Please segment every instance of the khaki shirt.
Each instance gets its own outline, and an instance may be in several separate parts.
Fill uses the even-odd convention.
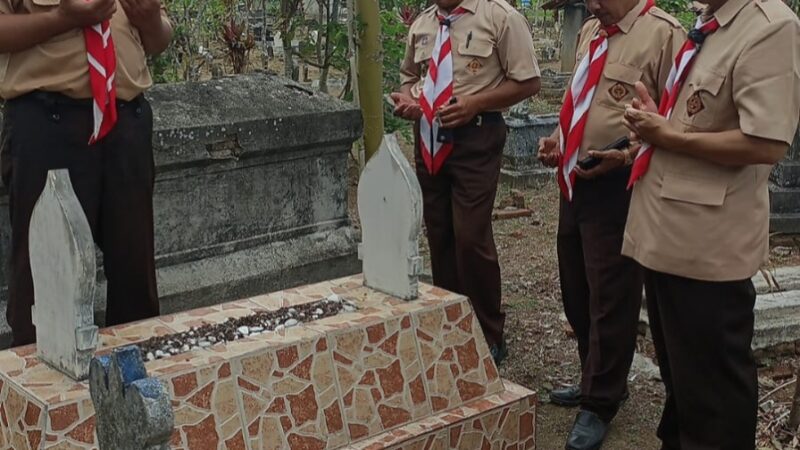
[[[7,100],[37,90],[58,92],[77,99],[86,99],[92,97],[83,29],[74,29],[24,51],[8,54],[0,54],[0,97]],[[117,11],[111,21],[112,33],[118,61],[116,74],[117,96],[123,100],[130,100],[134,98],[152,85],[152,79],[146,64],[146,57],[139,32],[129,21],[121,5],[117,4]],[[20,14],[42,12],[58,6],[59,0],[0,0],[0,14]],[[166,13],[162,9],[162,15],[166,18]]]
[[[693,157],[656,149],[647,174],[635,186],[622,252],[652,270],[705,281],[726,281],[747,279],[756,273],[768,256],[769,205],[768,178],[772,167],[765,165],[723,166]],[[684,132],[717,132],[739,129],[747,135],[779,141],[790,144],[796,131],[800,114],[800,22],[794,13],[779,0],[730,0],[714,14],[722,27],[707,38],[680,93],[670,123]]]
[[[636,95],[634,86],[637,81],[642,81],[657,103],[662,95],[675,56],[687,36],[679,22],[661,9],[652,8],[645,15],[641,15],[647,1],[641,0],[617,25],[622,31],[609,38],[606,64],[589,108],[579,159],[585,158],[588,151],[600,149],[622,137],[627,136],[629,132],[623,123],[623,114],[626,104],[630,104]],[[580,62],[589,51],[589,45],[602,25],[596,18],[588,20],[582,29],[575,61]]]
[[[450,34],[453,51],[454,96],[471,95],[499,86],[504,80],[525,81],[541,76],[535,56],[530,28],[524,16],[503,0],[465,0],[459,5],[468,12],[451,25]],[[412,84],[412,93],[415,98],[420,96],[428,62],[432,54],[439,25],[436,5],[425,10],[412,25],[408,37],[405,57],[401,67],[401,81],[403,85]]]

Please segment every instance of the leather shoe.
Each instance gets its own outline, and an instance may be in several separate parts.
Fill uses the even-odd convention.
[[[579,385],[572,385],[560,389],[556,389],[550,392],[549,398],[552,403],[558,406],[567,407],[577,407],[580,403],[580,398],[581,390]]]
[[[490,353],[494,360],[496,366],[499,366],[502,362],[508,355],[508,350],[505,341],[504,341],[499,344],[492,345],[490,349]]]
[[[578,414],[572,429],[568,437],[565,450],[599,450],[602,446],[608,430],[608,424],[595,414],[589,411],[581,410]]]

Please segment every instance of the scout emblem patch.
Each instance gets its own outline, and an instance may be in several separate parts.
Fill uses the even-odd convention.
[[[483,66],[481,62],[476,58],[474,58],[468,63],[467,67],[472,74],[477,74],[477,73]]]
[[[609,87],[609,93],[614,100],[618,102],[625,98],[629,92],[628,88],[621,83],[617,82],[619,83],[614,84],[610,89]]]
[[[704,109],[704,105],[700,96],[698,92],[695,92],[687,101],[687,111],[689,116],[691,117],[700,112]]]

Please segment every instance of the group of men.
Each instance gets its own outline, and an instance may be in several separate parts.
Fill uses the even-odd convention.
[[[565,444],[568,450],[600,449],[611,421],[628,395],[627,378],[634,352],[644,286],[653,340],[667,396],[658,433],[664,450],[754,449],[757,408],[756,368],[750,347],[753,333],[755,292],[750,280],[768,255],[768,174],[792,143],[800,116],[800,19],[780,0],[709,0],[690,33],[651,0],[587,0],[586,5],[593,15],[582,27],[572,78],[565,95],[556,131],[538,144],[541,163],[556,168],[561,197],[557,242],[561,290],[566,316],[576,335],[582,371],[580,385],[550,392],[553,404],[581,407]],[[540,79],[529,27],[523,16],[503,0],[437,0],[414,21],[409,33],[400,91],[392,95],[396,115],[415,122],[417,173],[422,188],[434,283],[470,297],[496,362],[506,357],[498,259],[492,235],[491,218],[506,131],[500,111],[537,93]]]

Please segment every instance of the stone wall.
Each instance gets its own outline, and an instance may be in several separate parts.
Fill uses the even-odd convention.
[[[351,105],[308,90],[280,77],[261,75],[227,78],[208,82],[156,86],[147,94],[153,105],[155,126],[154,143],[157,176],[154,203],[159,290],[164,314],[360,272],[357,256],[357,233],[351,228],[348,216],[348,157],[352,144],[362,132],[361,113]],[[0,348],[9,344],[4,316],[7,296],[6,269],[9,235],[7,191],[1,190],[0,201],[0,295]],[[105,307],[105,283],[101,284],[96,302],[100,320]]]

